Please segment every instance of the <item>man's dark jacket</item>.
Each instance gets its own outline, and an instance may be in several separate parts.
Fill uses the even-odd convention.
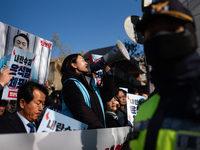
[[[15,111],[14,113],[13,113],[6,117],[0,119],[0,131],[1,135],[3,133],[27,133],[27,132],[25,128],[23,123]],[[38,127],[38,123],[36,123],[36,128]]]

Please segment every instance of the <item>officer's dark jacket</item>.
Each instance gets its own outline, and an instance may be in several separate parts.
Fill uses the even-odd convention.
[[[137,116],[135,118],[134,132],[131,135],[130,148],[136,150],[143,150],[141,149],[149,150],[153,149],[160,150],[187,149],[196,150],[194,149],[199,149],[200,133],[200,59],[199,55],[195,53],[170,68],[168,68],[163,71],[159,73],[152,73],[152,80],[156,87],[156,93],[152,96],[139,108]]]

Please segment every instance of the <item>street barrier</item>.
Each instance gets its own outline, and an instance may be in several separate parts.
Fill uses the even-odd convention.
[[[82,150],[120,150],[123,144],[126,140],[128,134],[130,130],[130,127],[121,127],[117,128],[97,129],[90,130],[74,131],[53,132],[33,133],[26,134],[28,133],[5,134],[1,134],[0,137],[0,141],[1,149],[4,150],[15,150],[13,149],[22,150]]]

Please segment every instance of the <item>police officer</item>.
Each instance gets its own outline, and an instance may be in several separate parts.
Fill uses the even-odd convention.
[[[134,130],[130,137],[131,137],[129,145],[132,150],[171,150],[175,149],[179,150],[186,149],[195,150],[200,149],[200,58],[196,51],[197,43],[195,32],[195,25],[194,20],[190,12],[177,0],[161,0],[151,4],[151,5],[145,8],[142,20],[137,24],[136,29],[144,35],[144,47],[147,63],[152,66],[151,76],[151,80],[154,84],[156,88],[155,94],[148,99],[145,103],[141,105],[135,118],[135,123]]]

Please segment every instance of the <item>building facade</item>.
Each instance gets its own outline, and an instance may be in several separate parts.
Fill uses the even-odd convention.
[[[179,0],[184,6],[190,10],[194,18],[196,27],[196,32],[198,43],[198,48],[197,50],[200,55],[200,0]]]

